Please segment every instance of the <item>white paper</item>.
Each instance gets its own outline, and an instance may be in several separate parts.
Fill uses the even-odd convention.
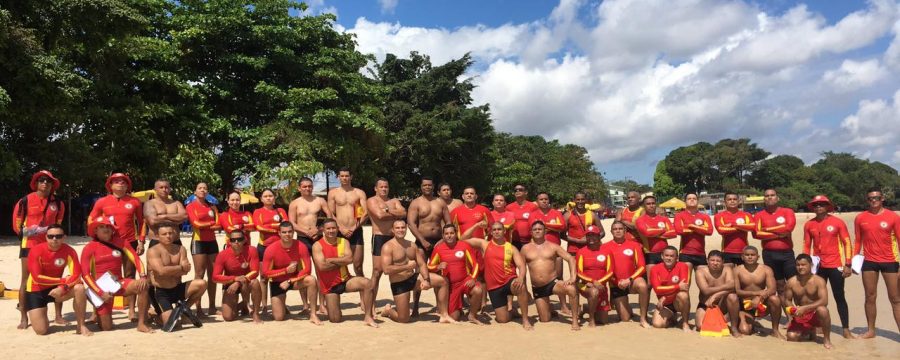
[[[821,260],[819,256],[811,256],[812,262],[812,267],[811,271],[813,274],[817,273],[820,263]]]
[[[864,260],[864,259],[863,255],[855,255],[851,260],[851,268],[853,272],[857,274],[861,274],[862,272],[862,268]]]
[[[112,274],[106,271],[100,278],[96,279],[96,283],[99,288],[105,292],[114,293],[118,292],[121,288],[121,284],[116,280],[114,278]],[[100,295],[96,294],[89,286],[86,291],[88,298],[92,304],[99,307],[104,303]]]

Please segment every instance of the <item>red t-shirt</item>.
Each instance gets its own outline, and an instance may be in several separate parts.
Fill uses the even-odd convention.
[[[832,215],[827,215],[821,222],[814,218],[809,220],[804,226],[804,253],[820,257],[820,267],[827,268],[836,268],[850,265],[852,256],[851,254],[852,250],[848,229],[842,220]]]
[[[269,209],[262,207],[254,211],[252,218],[253,223],[260,234],[260,241],[264,246],[268,246],[279,241],[278,229],[279,225],[282,221],[287,221],[288,218],[285,211],[280,208]]]
[[[680,247],[680,253],[699,256],[706,256],[705,247],[705,237],[713,234],[713,226],[710,217],[704,213],[699,211],[693,214],[686,210],[676,213],[674,225],[676,234],[681,236]],[[688,227],[689,223],[703,228],[703,230],[698,230]]]
[[[628,207],[624,207],[621,213],[621,220],[624,221],[630,222],[636,226],[636,221],[644,212],[643,207],[639,207],[636,211],[631,211]],[[625,234],[626,240],[641,242],[639,234],[635,231],[628,230]]]
[[[479,265],[476,259],[476,251],[467,243],[458,241],[451,247],[446,243],[441,240],[434,248],[428,267],[430,271],[436,272],[438,266],[443,262],[448,264],[441,274],[449,279],[450,283],[454,284],[476,278],[479,271]]]
[[[110,194],[97,200],[94,205],[88,217],[88,226],[99,217],[113,217],[113,225],[116,231],[112,241],[116,246],[123,247],[138,238],[138,230],[143,224],[143,210],[140,200],[127,194],[118,199],[115,195]]]
[[[12,228],[17,235],[21,236],[21,248],[31,248],[40,243],[46,242],[46,233],[37,234],[27,237],[22,234],[21,229],[33,226],[47,226],[53,224],[61,224],[64,217],[65,209],[65,203],[57,199],[58,200],[51,201],[47,198],[40,197],[36,191],[26,195],[27,201],[27,209],[21,209],[22,202],[18,201],[15,206],[13,212]]]
[[[551,208],[545,213],[539,209],[531,213],[529,217],[529,231],[532,224],[539,220],[544,223],[546,230],[545,239],[550,242],[560,245],[561,243],[561,233],[565,230],[566,226],[563,215],[556,209]]]
[[[192,240],[197,241],[216,241],[215,235],[215,231],[209,228],[218,223],[218,211],[215,206],[208,204],[203,204],[197,199],[186,206],[187,215],[193,230]]]
[[[484,272],[486,285],[488,290],[493,290],[502,287],[511,280],[517,277],[517,269],[514,260],[515,247],[508,241],[501,245],[497,245],[492,241],[487,244],[484,254],[484,261],[485,267]]]
[[[862,249],[865,260],[873,262],[896,262],[900,261],[900,249],[898,249],[898,237],[900,237],[900,217],[894,212],[884,208],[879,214],[873,214],[868,211],[863,212],[856,216],[854,223],[855,227],[856,242],[854,246],[854,254],[859,254]]]
[[[786,238],[776,238],[773,232],[781,233],[786,232],[790,234],[793,230],[796,224],[795,214],[791,209],[780,207],[771,213],[764,209],[758,212],[754,217],[754,221],[757,225],[756,231],[754,237],[761,240],[763,250],[785,251],[793,249],[793,245],[791,235]]]
[[[533,202],[527,201],[520,205],[516,202],[511,203],[506,206],[507,211],[512,212],[514,216],[515,220],[513,235],[512,239],[521,243],[529,243],[531,238],[529,217],[531,216],[531,213],[538,210],[537,205]]]
[[[651,269],[649,276],[652,288],[659,298],[666,297],[664,305],[672,304],[675,300],[675,296],[669,296],[676,294],[680,291],[679,287],[679,283],[685,282],[689,284],[691,280],[690,277],[690,272],[686,264],[682,262],[676,262],[672,269],[668,269],[664,264],[659,264]]]
[[[335,269],[326,271],[318,268],[315,270],[318,276],[320,293],[328,294],[333,287],[350,279],[350,275],[347,266],[345,265]],[[339,237],[335,246],[328,243],[327,239],[323,237],[316,243],[320,244],[325,259],[342,257],[351,251],[349,243],[346,239]]]
[[[620,244],[614,241],[609,241],[601,246],[601,250],[610,255],[613,259],[613,269],[614,277],[617,282],[628,278],[635,279],[643,275],[645,270],[645,260],[641,245],[634,241],[625,240]]]
[[[668,244],[667,239],[675,237],[675,230],[672,224],[667,217],[660,215],[651,216],[645,214],[636,219],[635,224],[639,233],[643,240],[644,250],[649,253],[660,253]]]
[[[259,261],[256,248],[252,246],[245,246],[239,254],[235,254],[233,248],[229,246],[217,255],[213,268],[212,280],[217,283],[227,284],[233,282],[236,277],[240,276],[244,276],[249,280],[255,279],[259,273]],[[268,255],[268,247],[266,252]],[[298,263],[298,270],[300,265]]]
[[[569,213],[569,217],[567,223],[567,236],[570,238],[584,239],[586,235],[585,232],[587,228],[592,225],[600,219],[596,214],[592,214],[591,221],[590,222],[586,221],[586,213],[580,214],[575,210],[574,210]],[[586,245],[576,244],[570,241],[567,244],[567,252],[573,254]],[[591,211],[590,209],[585,211]]]
[[[718,213],[714,216],[715,227],[722,237],[722,252],[733,254],[741,254],[743,250],[748,244],[748,233],[756,230],[756,225],[751,215],[743,211],[739,211],[732,213],[726,210]]]
[[[507,210],[501,213],[493,210],[492,209],[491,214],[495,222],[501,222],[504,226],[505,231],[506,239],[511,241],[513,234],[515,231],[514,226],[516,221],[515,216],[511,211]]]
[[[70,286],[80,282],[81,274],[81,268],[76,251],[70,246],[66,244],[62,244],[58,250],[54,251],[51,250],[48,243],[44,242],[31,248],[27,262],[29,273],[29,277],[26,283],[26,291],[31,292],[36,292],[55,287],[64,284]],[[69,275],[63,278],[63,275],[67,268]]]
[[[122,279],[122,274],[123,258],[126,258],[135,265],[136,270],[138,274],[145,274],[143,265],[136,253],[130,246],[122,248],[123,252],[118,250],[97,240],[93,240],[86,245],[82,250],[80,261],[82,277],[88,287],[92,289],[96,294],[100,294],[104,291],[95,283],[97,279],[107,272],[115,276],[117,281]]]
[[[301,246],[299,241],[294,240],[289,248],[284,248],[279,242],[266,247],[263,260],[263,271],[266,277],[272,281],[278,283],[289,280],[294,281],[300,280],[311,273],[310,255],[305,246]],[[297,270],[293,273],[288,273],[286,268],[293,262],[297,262]]]
[[[613,259],[607,251],[609,248],[604,249],[602,246],[595,251],[586,246],[579,249],[576,255],[577,276],[583,281],[592,283],[595,281],[605,282],[612,278],[614,271]]]
[[[230,232],[237,229],[243,230],[244,236],[247,240],[246,244],[249,246],[249,241],[251,233],[255,228],[252,216],[248,211],[235,211],[229,208],[226,212],[219,215],[219,223],[226,235],[226,245],[230,243]]]
[[[482,205],[476,204],[473,208],[469,208],[464,204],[453,209],[450,213],[451,221],[456,225],[460,235],[464,233],[479,222],[483,220],[487,220],[487,226],[490,226],[494,221],[493,217],[488,209]],[[477,228],[472,233],[472,238],[485,238],[485,233],[484,228]]]

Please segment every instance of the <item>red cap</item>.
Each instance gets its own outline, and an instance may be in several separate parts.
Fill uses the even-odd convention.
[[[591,225],[589,226],[588,226],[585,232],[586,235],[598,235],[598,237],[601,233],[601,228],[595,225]]]
[[[40,177],[47,177],[51,179],[52,185],[51,192],[56,191],[60,185],[60,181],[54,177],[52,173],[46,170],[41,170],[32,175],[30,185],[31,191],[36,191],[37,187],[37,182]]]
[[[115,227],[114,220],[112,216],[97,216],[99,217],[92,218],[88,227],[88,237],[95,237],[95,232],[98,227],[102,225],[107,225],[112,227],[115,234]]]
[[[123,179],[127,183],[127,187],[126,192],[132,192],[132,182],[130,178],[127,174],[123,173],[113,173],[107,178],[105,186],[108,193],[112,193],[111,188],[112,182],[117,179]]]
[[[811,210],[814,210],[813,204],[818,203],[826,203],[827,205],[826,210],[830,212],[834,210],[834,206],[833,204],[827,196],[823,195],[816,195],[811,201],[807,203],[807,208]]]

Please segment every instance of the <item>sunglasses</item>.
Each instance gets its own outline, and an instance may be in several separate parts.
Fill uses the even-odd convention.
[[[866,198],[868,199],[866,200],[873,201],[873,200],[878,201],[882,199],[882,197],[880,196],[871,196]]]
[[[61,239],[65,237],[65,235],[63,234],[49,234],[45,236],[47,237],[45,238],[50,239]]]
[[[815,203],[811,205],[814,207],[825,207],[828,205],[825,203]]]
[[[239,243],[245,241],[246,239],[245,237],[241,236],[242,237],[231,238],[230,241],[233,242],[237,242]]]
[[[53,181],[50,178],[46,177],[42,177],[37,180],[37,183],[50,183]]]

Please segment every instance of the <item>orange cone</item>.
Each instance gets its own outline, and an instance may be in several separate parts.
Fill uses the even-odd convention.
[[[718,307],[714,306],[708,308],[704,317],[701,327],[700,335],[707,337],[723,337],[731,335],[729,328],[722,312]]]

